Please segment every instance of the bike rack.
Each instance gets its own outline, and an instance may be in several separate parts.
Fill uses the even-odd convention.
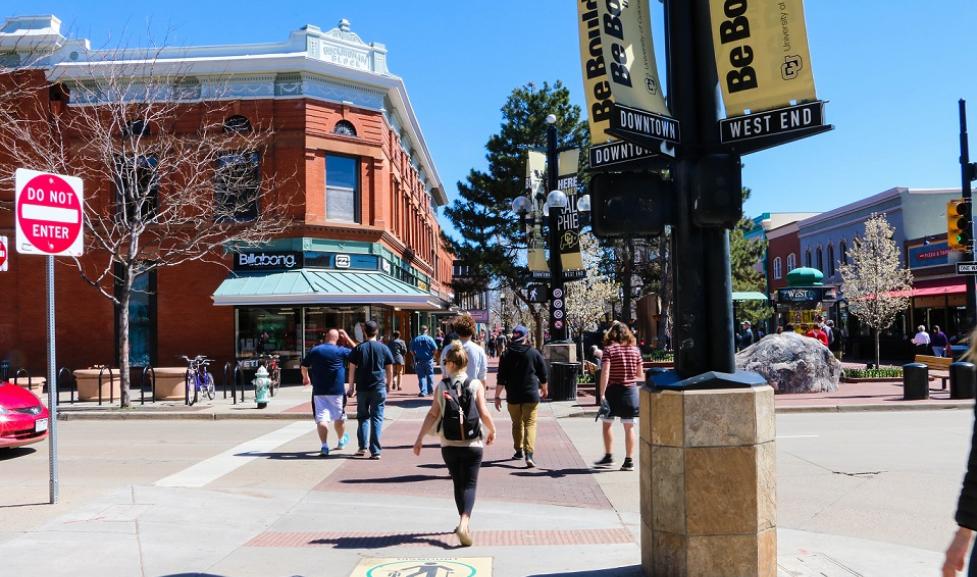
[[[235,365],[233,373],[233,385],[235,393],[231,396],[235,399],[233,404],[237,404],[236,390],[240,389],[240,402],[244,403],[245,397],[245,385],[243,368],[240,363]]]
[[[110,387],[110,397],[109,402],[114,404],[114,374],[111,367],[103,366],[100,369],[98,379],[98,404],[100,407],[103,403],[102,389],[103,379],[103,374],[107,371],[109,375]]]
[[[227,399],[227,391],[228,385],[233,374],[233,364],[229,361],[225,363],[223,368],[222,385],[223,399]]]
[[[156,393],[155,389],[156,383],[155,370],[151,365],[147,364],[143,369],[141,373],[140,388],[140,403],[142,406],[145,402],[144,396],[145,392],[145,387],[147,376],[151,379],[151,389],[152,393],[151,402],[156,403]]]
[[[26,376],[27,380],[27,386],[29,390],[32,389],[32,378],[28,371],[24,368],[19,368],[15,373],[14,381],[20,386],[20,381],[21,375]]]
[[[69,403],[74,404],[75,402],[77,390],[77,382],[72,371],[66,367],[62,367],[57,374],[56,381],[58,388],[59,396],[66,378],[71,380],[72,386],[70,390],[70,398]]]

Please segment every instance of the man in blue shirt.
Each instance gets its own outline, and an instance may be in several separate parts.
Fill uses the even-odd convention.
[[[332,329],[326,334],[325,342],[312,348],[302,362],[301,370],[304,384],[313,386],[312,397],[313,414],[321,444],[321,456],[328,456],[328,423],[333,422],[339,440],[336,450],[344,449],[350,438],[345,431],[345,386],[346,382],[345,363],[349,357],[355,344],[343,330]]]
[[[357,437],[359,449],[356,455],[365,456],[367,448],[367,434],[369,429],[369,448],[372,460],[379,460],[381,451],[380,441],[386,395],[386,384],[392,381],[392,366],[394,362],[393,355],[388,347],[377,341],[379,326],[372,320],[365,323],[364,331],[367,341],[357,345],[349,357],[350,369],[357,399],[357,418],[358,422]]]
[[[420,326],[420,334],[413,339],[410,344],[410,349],[414,357],[415,371],[418,377],[419,389],[419,398],[432,394],[434,389],[433,375],[434,373],[434,356],[437,351],[437,345],[434,339],[428,335],[428,326]]]

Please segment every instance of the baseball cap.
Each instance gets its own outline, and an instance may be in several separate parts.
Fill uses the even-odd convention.
[[[513,338],[517,340],[521,340],[527,337],[529,333],[528,328],[522,325],[518,325],[512,330]]]

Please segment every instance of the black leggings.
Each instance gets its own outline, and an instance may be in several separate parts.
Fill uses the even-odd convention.
[[[454,495],[459,515],[466,514],[470,516],[474,505],[478,475],[483,456],[483,449],[479,447],[442,447],[441,451],[454,485]]]

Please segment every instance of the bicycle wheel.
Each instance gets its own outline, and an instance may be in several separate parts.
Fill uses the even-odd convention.
[[[215,392],[215,388],[213,376],[208,372],[205,375],[204,380],[205,382],[203,386],[207,396],[209,400],[214,400],[216,395]]]
[[[196,378],[194,374],[189,374],[186,379],[186,401],[187,405],[191,406],[195,403],[197,399]]]

